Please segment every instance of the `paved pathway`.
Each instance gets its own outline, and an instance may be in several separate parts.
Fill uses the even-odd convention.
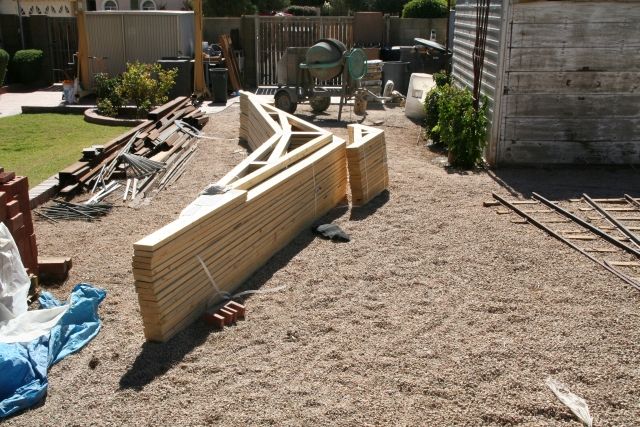
[[[26,105],[31,106],[56,106],[62,103],[62,85],[55,85],[48,88],[36,90],[31,92],[13,92],[5,93],[0,95],[0,118],[14,115],[21,114],[21,107]]]

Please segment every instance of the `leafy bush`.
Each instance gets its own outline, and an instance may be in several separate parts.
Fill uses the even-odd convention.
[[[436,87],[429,91],[425,99],[424,108],[426,116],[425,121],[425,131],[428,137],[432,140],[434,144],[438,144],[441,142],[438,124],[439,117],[438,110],[438,105],[441,94],[440,88],[436,86]]]
[[[433,74],[433,78],[437,87],[442,87],[446,85],[451,83],[451,76],[444,71],[440,71]]]
[[[435,144],[439,144],[441,141],[438,123],[439,119],[439,109],[438,111],[439,100],[442,92],[441,88],[449,84],[451,79],[449,74],[445,72],[436,72],[433,76],[436,85],[427,95],[425,99],[424,107],[426,115],[425,124],[425,130],[427,134]]]
[[[399,15],[402,14],[403,9],[408,0],[375,0],[372,6],[373,11],[378,11],[384,13],[395,14]]]
[[[411,0],[403,7],[402,18],[442,18],[447,16],[447,4],[446,0]]]
[[[438,128],[442,142],[447,146],[452,161],[452,165],[464,168],[472,168],[480,162],[486,142],[487,120],[486,116],[487,108],[487,102],[486,98],[482,100],[480,107],[477,112],[473,106],[473,96],[468,89],[460,89],[453,85],[446,85],[440,88],[441,92],[438,101]]]
[[[257,14],[258,10],[257,7],[249,0],[203,0],[203,11],[205,16],[210,17],[225,17]]]
[[[324,3],[324,0],[293,0],[294,5],[305,6],[322,7]]]
[[[319,13],[317,13],[317,9],[314,7],[308,6],[304,6],[292,5],[285,9],[286,12],[291,14],[295,16],[315,16]]]
[[[127,64],[127,69],[123,74],[117,89],[118,93],[123,99],[133,103],[136,107],[136,116],[140,117],[154,106],[167,102],[169,90],[173,87],[177,73],[177,69],[163,70],[159,64],[146,64],[135,62]]]
[[[124,103],[119,91],[119,87],[121,79],[118,77],[111,77],[105,73],[100,73],[95,75],[97,105],[99,114],[113,117],[117,115],[120,108]]]
[[[0,48],[0,87],[3,84],[6,73],[10,58],[9,54],[4,50]]]
[[[43,53],[41,50],[33,49],[23,50],[17,51],[11,61],[12,73],[12,77],[14,76],[20,83],[27,84],[33,83],[40,79],[43,59]]]
[[[280,11],[284,9],[290,5],[290,0],[252,0],[252,2],[257,8],[259,12],[264,13],[269,13],[275,11]]]

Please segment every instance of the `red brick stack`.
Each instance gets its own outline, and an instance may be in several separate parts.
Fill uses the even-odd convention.
[[[16,176],[14,172],[6,172],[0,167],[0,219],[7,227],[11,233],[19,250],[23,264],[30,274],[38,275],[38,259],[37,248],[29,200],[29,190],[27,177]]]

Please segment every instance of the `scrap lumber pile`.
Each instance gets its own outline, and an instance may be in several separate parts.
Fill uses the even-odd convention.
[[[219,44],[223,52],[224,57],[226,66],[228,70],[229,79],[232,87],[234,91],[242,90],[242,87],[238,63],[234,54],[232,42],[231,37],[227,34],[221,34],[219,37]]]
[[[388,188],[389,181],[385,137],[383,130],[356,124],[348,126],[350,143],[347,147],[347,154],[352,202],[353,206],[362,206]]]
[[[166,341],[208,309],[229,297],[230,293],[279,250],[285,246],[301,231],[330,210],[346,197],[347,184],[346,142],[324,130],[258,101],[247,93],[242,93],[241,108],[244,119],[241,134],[256,147],[247,158],[216,183],[208,188],[184,210],[178,219],[134,244],[133,270],[146,339],[156,341]]]
[[[23,263],[29,274],[38,275],[38,254],[36,240],[34,231],[28,191],[29,187],[27,177],[16,176],[14,172],[6,172],[0,167],[0,221],[5,224],[12,236],[17,246]]]
[[[177,179],[184,169],[186,163],[193,153],[196,146],[198,130],[209,120],[187,97],[179,97],[149,112],[148,120],[103,145],[92,146],[83,150],[83,156],[79,161],[59,172],[60,193],[65,196],[73,195],[83,189],[93,192],[101,188],[99,195],[91,202],[96,203],[104,196],[113,193],[120,185],[107,185],[109,180],[127,180],[132,200],[136,196],[143,197],[152,189],[161,189]]]

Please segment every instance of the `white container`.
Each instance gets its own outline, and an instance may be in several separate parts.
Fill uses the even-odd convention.
[[[407,95],[405,111],[405,115],[410,118],[420,120],[426,117],[424,109],[424,102],[427,94],[435,85],[432,75],[423,73],[413,73],[411,75]]]

